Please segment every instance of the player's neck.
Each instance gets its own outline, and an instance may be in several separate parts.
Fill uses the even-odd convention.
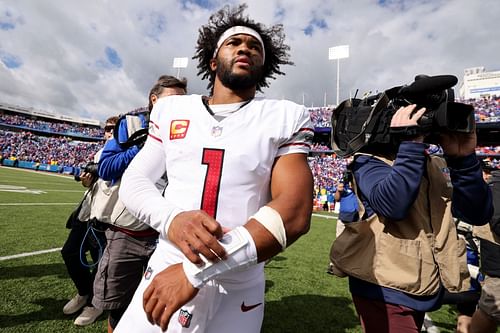
[[[242,102],[250,100],[254,98],[256,91],[256,87],[251,88],[242,90],[233,90],[229,88],[224,86],[221,82],[216,79],[214,83],[214,87],[213,94],[209,100],[209,104],[229,104]]]

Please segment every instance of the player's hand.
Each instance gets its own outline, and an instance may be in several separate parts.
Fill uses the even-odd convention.
[[[439,143],[441,146],[445,155],[451,157],[464,157],[476,152],[474,151],[477,144],[477,137],[474,128],[474,131],[470,133],[452,132],[444,132],[440,133],[440,141]]]
[[[155,276],[143,294],[143,307],[146,313],[148,319],[152,324],[159,325],[163,331],[166,331],[171,317],[178,309],[196,296],[199,290],[193,287],[186,277],[181,263],[170,266]]]
[[[219,223],[205,212],[201,210],[183,212],[177,215],[172,222],[168,230],[168,239],[174,243],[190,261],[197,265],[204,263],[198,254],[203,254],[209,261],[216,262],[227,257],[225,250],[217,240],[222,238],[224,233],[223,229]]]

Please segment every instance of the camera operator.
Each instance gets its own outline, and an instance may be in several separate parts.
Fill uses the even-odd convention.
[[[482,178],[480,166],[475,154],[476,132],[455,132],[442,130],[439,141],[444,153],[444,158],[428,155],[426,151],[428,145],[424,143],[425,136],[417,131],[412,135],[400,135],[395,146],[366,146],[354,155],[354,162],[349,166],[354,176],[354,189],[360,200],[359,214],[362,220],[345,224],[346,228],[334,243],[331,255],[336,275],[349,277],[350,291],[363,328],[364,332],[420,332],[425,313],[439,308],[444,291],[457,292],[468,289],[469,277],[467,270],[464,242],[458,239],[452,215],[475,226],[487,223],[493,212],[491,192]],[[419,127],[418,120],[426,113],[426,108],[416,109],[416,105],[412,104],[397,110],[390,122],[391,129]]]
[[[100,157],[101,149],[94,157],[94,162],[90,162],[79,175],[75,175],[75,181],[81,181],[82,185],[87,189],[81,202],[77,208],[69,217],[66,226],[70,231],[67,239],[61,251],[62,256],[69,274],[78,292],[63,308],[63,313],[68,315],[73,314],[83,309],[82,313],[75,319],[74,324],[79,326],[83,326],[91,324],[102,314],[102,310],[95,309],[91,303],[93,292],[93,283],[97,270],[97,266],[102,248],[106,245],[106,240],[102,232],[96,231],[93,227],[97,222],[90,223],[90,207],[94,188],[99,177],[97,163]],[[106,120],[104,137],[105,141],[111,138],[117,117],[111,117]],[[86,252],[90,252],[94,265],[89,265],[86,258]]]

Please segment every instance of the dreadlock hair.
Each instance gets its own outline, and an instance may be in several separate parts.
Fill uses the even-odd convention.
[[[187,79],[185,78],[179,79],[173,76],[167,75],[160,76],[155,84],[150,91],[148,99],[149,101],[148,109],[151,111],[153,107],[153,103],[151,101],[151,96],[154,95],[159,96],[162,92],[164,88],[172,88],[177,87],[183,89],[185,92],[187,89]]]
[[[282,25],[278,24],[268,28],[259,23],[255,22],[248,17],[243,15],[243,11],[247,8],[247,4],[242,4],[237,7],[230,8],[229,4],[210,16],[208,24],[203,26],[199,30],[199,36],[197,41],[196,52],[192,59],[198,59],[198,71],[197,75],[201,75],[202,79],[209,79],[208,89],[213,93],[213,88],[215,77],[215,72],[210,69],[210,62],[213,56],[219,38],[226,30],[234,26],[245,26],[253,29],[258,32],[262,39],[266,55],[263,67],[263,74],[261,79],[257,84],[256,88],[260,92],[262,87],[269,87],[268,79],[275,79],[275,75],[286,75],[279,69],[280,65],[285,64],[294,65],[289,59],[289,53],[290,47],[284,43],[285,36]]]

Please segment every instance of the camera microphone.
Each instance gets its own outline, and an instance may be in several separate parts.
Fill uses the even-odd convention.
[[[401,88],[400,92],[404,97],[409,98],[414,98],[414,97],[436,92],[440,92],[448,89],[454,86],[458,81],[457,77],[452,75],[441,75],[435,76],[417,75],[414,82],[407,86]]]

